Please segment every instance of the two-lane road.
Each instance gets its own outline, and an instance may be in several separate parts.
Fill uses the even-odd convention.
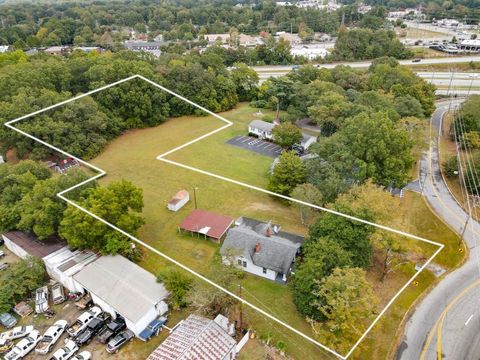
[[[478,259],[480,254],[478,244],[480,232],[480,226],[478,222],[471,220],[465,232],[465,241],[470,251],[469,258],[463,266],[446,276],[420,303],[406,325],[403,340],[397,352],[397,358],[403,360],[412,360],[421,359],[476,360],[480,359],[480,288]],[[438,149],[438,138],[444,113],[448,110],[449,105],[444,103],[438,106],[431,119],[431,123],[436,135],[432,140],[429,153],[422,158],[420,166],[420,179],[425,179],[423,194],[435,212],[456,231],[460,234],[468,216],[451,195],[441,176]],[[438,357],[439,352],[443,355]]]

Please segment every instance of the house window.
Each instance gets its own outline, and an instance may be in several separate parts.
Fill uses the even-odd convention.
[[[243,261],[243,267],[246,268],[247,266],[247,262],[245,261]]]
[[[240,259],[238,259],[237,262],[239,266],[242,266],[242,260]]]
[[[262,271],[263,269],[263,274],[267,274],[267,269],[263,267],[263,268]]]

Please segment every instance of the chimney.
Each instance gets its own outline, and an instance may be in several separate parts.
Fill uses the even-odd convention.
[[[270,237],[271,235],[270,227],[268,226],[266,229],[266,237]]]
[[[255,253],[259,253],[261,248],[261,246],[259,242],[257,242],[255,248]]]

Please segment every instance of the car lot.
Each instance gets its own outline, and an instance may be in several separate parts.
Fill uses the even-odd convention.
[[[278,157],[282,153],[283,149],[279,146],[271,142],[264,140],[259,139],[254,137],[248,136],[239,135],[227,141],[226,143],[235,146],[249,150],[260,154],[274,158]]]
[[[166,336],[168,332],[164,332],[163,336],[154,337],[147,343],[137,339],[127,343],[121,348],[117,354],[109,354],[106,350],[106,344],[99,343],[95,337],[87,346],[82,346],[77,353],[87,350],[92,354],[92,359],[96,360],[117,359],[133,360],[138,359],[138,355],[141,351],[144,359]],[[55,313],[54,317],[48,318],[43,314],[37,314],[33,313],[24,318],[20,318],[15,315],[18,320],[17,326],[24,325],[31,325],[43,335],[49,327],[59,320],[66,320],[69,325],[73,324],[76,320],[84,311],[76,306],[73,301],[65,301],[64,303],[56,305],[51,304],[51,308]],[[37,354],[33,351],[23,358],[25,360],[50,359],[54,352],[64,346],[64,343],[67,338],[66,331],[51,349],[48,354],[44,355]],[[0,250],[4,252],[5,256],[0,261],[11,264],[19,261],[19,258],[8,250],[5,246],[0,246]],[[32,298],[28,300],[30,305],[34,306],[33,293]],[[0,334],[8,329],[0,325]],[[4,354],[0,354],[0,359],[3,359]],[[18,339],[13,342],[17,343],[22,339]],[[13,315],[13,310],[9,312]]]

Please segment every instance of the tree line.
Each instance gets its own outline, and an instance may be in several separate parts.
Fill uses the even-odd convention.
[[[229,72],[224,65],[222,58],[214,53],[165,56],[159,59],[128,51],[90,55],[76,52],[66,59],[42,55],[26,57],[20,50],[0,57],[0,123],[46,107],[80,94],[136,74],[140,74],[214,112],[229,110],[240,101],[249,101],[255,93],[258,80],[256,72],[244,65],[238,64]],[[124,83],[41,114],[18,124],[20,128],[77,156],[88,159],[98,155],[107,143],[127,129],[147,127],[161,124],[167,117],[202,113],[198,109],[140,79],[134,79]],[[0,152],[15,148],[20,158],[28,154],[37,159],[47,158],[51,150],[25,137],[13,134],[2,126],[0,130]]]

